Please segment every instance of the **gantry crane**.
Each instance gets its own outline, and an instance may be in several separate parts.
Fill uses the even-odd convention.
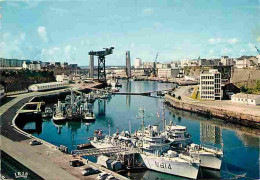
[[[89,55],[98,56],[98,78],[99,82],[106,83],[106,79],[105,64],[105,56],[112,54],[113,52],[114,47],[109,47],[111,48],[102,48],[105,50],[101,51],[91,51],[90,50]]]
[[[156,67],[158,55],[160,53],[157,52],[153,65],[153,69],[152,74],[153,77],[156,77]]]
[[[256,49],[259,55],[260,55],[260,50],[255,46]]]

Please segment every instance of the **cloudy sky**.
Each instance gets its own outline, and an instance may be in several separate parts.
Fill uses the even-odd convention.
[[[26,0],[20,1],[0,0],[0,57],[26,59],[48,61],[57,61],[73,63],[77,63],[80,65],[88,65],[88,52],[92,50],[101,50],[105,47],[115,46],[114,53],[107,57],[107,64],[112,65],[125,65],[125,51],[130,50],[132,62],[136,57],[140,58],[144,61],[153,61],[158,51],[159,52],[158,61],[166,61],[190,58],[208,58],[219,57],[222,55],[227,55],[231,57],[236,57],[242,55],[256,55],[255,45],[260,47],[260,0],[149,0],[88,0],[84,1],[38,0],[30,1]]]

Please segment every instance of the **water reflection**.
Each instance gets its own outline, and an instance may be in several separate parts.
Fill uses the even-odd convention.
[[[43,123],[42,119],[38,119],[35,121],[27,122],[27,123],[23,125],[24,126],[20,128],[27,132],[31,134],[38,134],[38,135],[42,133],[42,123]],[[27,125],[30,124],[29,126]]]
[[[179,180],[186,180],[186,178],[176,176],[168,175],[170,174],[165,174],[154,171],[147,170],[149,171],[145,171],[139,174],[138,176],[137,175],[133,173],[129,175],[130,177],[134,175],[136,178],[136,176],[139,178],[136,179],[149,180],[168,180],[172,179]],[[221,179],[221,176],[220,171],[217,171],[208,169],[204,169],[199,171],[201,172],[198,174],[198,179]]]
[[[131,92],[131,81],[128,80],[126,83],[126,92]],[[126,104],[129,108],[130,107],[131,101],[131,96],[130,95],[126,95]]]
[[[215,144],[221,144],[222,142],[222,138],[221,129],[218,127],[214,125],[208,124],[201,122],[200,123],[200,139],[201,143],[205,143],[208,144],[206,143]]]
[[[95,122],[95,121],[92,122],[84,123],[85,128],[86,126],[86,131],[89,131],[90,126],[96,123]]]
[[[31,115],[19,114],[16,120],[16,125],[21,129],[31,134],[36,134],[38,135],[42,133],[42,127],[43,121],[41,117],[42,116],[35,115],[37,116]]]
[[[77,132],[81,127],[82,122],[81,124],[81,122],[73,121],[68,121],[67,124],[68,128],[70,129],[72,133],[77,133]]]
[[[106,114],[106,100],[104,99],[99,99],[98,102],[98,116],[105,116]]]
[[[178,117],[178,122],[181,122],[181,117]]]
[[[52,122],[57,129],[57,133],[60,134],[61,134],[61,131],[64,126],[66,126],[67,122],[65,121],[60,121],[62,122],[53,121],[52,119]]]
[[[237,135],[242,141],[245,146],[253,146],[259,148],[259,144],[260,140],[259,138],[252,137],[252,136],[246,133],[240,132],[242,131],[237,131],[237,133],[236,131]]]

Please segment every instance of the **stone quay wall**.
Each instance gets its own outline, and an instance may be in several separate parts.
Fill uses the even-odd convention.
[[[260,117],[258,116],[251,115],[238,112],[214,108],[192,103],[186,102],[188,101],[179,100],[170,96],[171,95],[167,95],[165,96],[166,104],[171,106],[176,109],[179,109],[197,113],[204,115],[209,116],[217,117],[224,120],[226,122],[238,124],[254,128],[260,129]]]

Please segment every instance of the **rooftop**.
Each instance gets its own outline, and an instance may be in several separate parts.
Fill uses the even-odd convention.
[[[201,75],[213,75],[215,73],[219,73],[217,69],[208,69],[210,70],[205,70],[201,71]]]
[[[260,99],[260,95],[252,94],[248,94],[238,93],[231,96],[234,97],[239,98],[243,98],[248,99],[246,98],[251,99]]]

